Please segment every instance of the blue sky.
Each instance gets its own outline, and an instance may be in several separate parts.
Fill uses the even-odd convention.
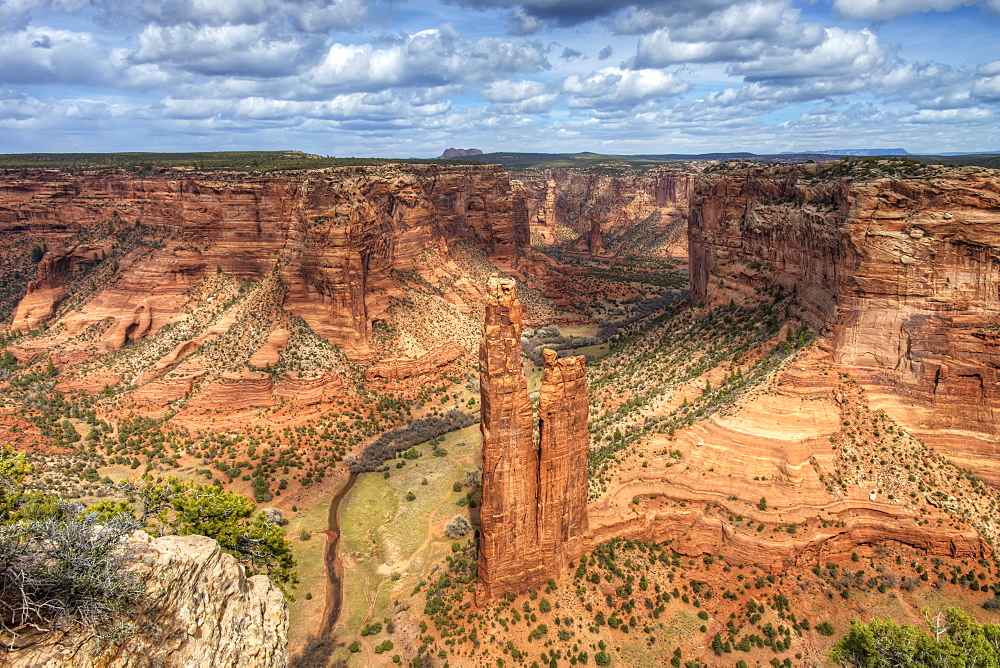
[[[913,153],[1000,150],[1000,0],[635,0],[631,3],[601,0],[0,0],[0,152],[149,151],[292,149],[333,156],[432,157],[451,146],[496,151],[691,153],[714,151],[776,152],[871,147],[902,147]]]

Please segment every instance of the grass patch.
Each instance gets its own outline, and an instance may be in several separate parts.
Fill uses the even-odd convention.
[[[450,553],[451,540],[443,536],[444,524],[459,512],[469,514],[454,502],[466,492],[452,492],[453,482],[462,480],[465,471],[479,465],[480,440],[478,424],[445,435],[438,447],[447,451],[447,456],[435,457],[429,442],[415,447],[421,456],[413,461],[400,457],[389,460],[389,479],[377,472],[360,474],[355,485],[342,502],[340,555],[344,565],[343,606],[335,634],[338,640],[348,643],[358,637],[366,622],[381,620],[389,616],[391,599],[398,597],[398,592],[411,590],[432,562],[431,557]],[[339,648],[333,657],[347,660],[349,655],[345,648]],[[369,639],[374,646],[384,639],[386,631]],[[402,574],[398,581],[391,581],[391,574],[397,570]],[[407,492],[414,492],[415,500],[406,501]],[[396,463],[403,463],[402,468],[395,468]]]
[[[327,528],[329,509],[329,502],[322,503],[307,511],[292,515],[285,527],[297,565],[299,585],[295,593],[295,600],[289,603],[289,646],[294,648],[305,642],[321,623],[324,611],[328,580],[325,561],[327,538],[324,532]],[[299,537],[302,530],[308,531],[312,535],[309,541],[301,541]],[[312,593],[312,600],[305,600],[306,593]]]

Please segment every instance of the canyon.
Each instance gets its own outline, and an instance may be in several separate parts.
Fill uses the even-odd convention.
[[[690,232],[692,297],[717,304],[744,298],[755,289],[773,283],[797,290],[800,317],[821,334],[820,346],[833,364],[856,377],[891,415],[965,468],[998,485],[1000,472],[996,467],[996,443],[1000,427],[1000,230],[997,226],[1000,186],[993,172],[976,168],[946,170],[920,178],[832,178],[815,164],[798,167],[750,168],[700,180],[691,202]]]
[[[42,169],[0,178],[6,350],[13,355],[0,424],[12,441],[54,472],[93,467],[98,479],[161,475],[200,476],[271,502],[293,519],[287,535],[337,530],[332,557],[303,536],[296,545],[304,563],[334,563],[345,580],[345,613],[319,618],[304,596],[291,603],[293,654],[307,645],[308,627],[330,626],[328,657],[373,662],[390,638],[404,658],[443,652],[453,666],[508,654],[503,635],[490,640],[505,606],[538,613],[540,591],[569,617],[573,640],[558,647],[632,642],[619,628],[602,625],[592,610],[655,622],[611,600],[636,583],[611,567],[589,581],[606,550],[654,550],[715,598],[684,584],[676,615],[703,619],[707,630],[674,640],[665,630],[643,632],[659,639],[634,663],[667,661],[675,644],[687,652],[728,631],[717,619],[731,612],[747,623],[747,572],[811,612],[845,625],[849,615],[883,609],[869,598],[833,611],[831,588],[814,570],[868,562],[867,572],[918,563],[913,579],[940,568],[976,568],[992,578],[1000,471],[995,468],[1000,380],[1000,186],[996,171],[864,161],[507,170],[497,165],[385,163],[268,175],[170,169],[139,175],[108,171],[81,175]],[[376,527],[358,520],[311,524],[346,482],[348,466],[381,434],[456,409],[480,415],[478,428],[429,432],[356,476],[338,509],[348,512],[363,493],[397,514]],[[832,642],[806,627],[795,630],[807,666]],[[341,609],[307,571],[302,585],[330,610]],[[649,572],[657,609],[675,574]],[[519,651],[539,652],[525,630],[502,624]],[[453,539],[440,528],[462,513],[474,532]],[[973,600],[954,575],[937,590]],[[909,590],[893,614],[919,618]],[[394,537],[426,524],[424,541]],[[80,494],[95,497],[99,483],[82,478]],[[371,578],[362,593],[346,581]]]

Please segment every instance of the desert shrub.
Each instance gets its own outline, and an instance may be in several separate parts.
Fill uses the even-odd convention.
[[[457,410],[452,410],[440,416],[432,416],[414,420],[404,427],[385,433],[374,442],[365,448],[356,461],[350,464],[351,472],[366,472],[383,470],[383,464],[399,452],[407,450],[414,446],[455,430],[470,426],[478,421],[477,416]]]
[[[481,480],[481,469],[479,468],[464,471],[463,486],[470,487],[474,487],[480,484]]]
[[[467,535],[471,529],[471,525],[467,518],[462,515],[455,515],[451,521],[446,524],[444,532],[446,537],[451,538],[458,538]]]
[[[979,666],[994,665],[996,660],[996,648],[1000,640],[1000,626],[988,623],[981,625],[958,608],[948,608],[939,634],[929,633],[923,628],[907,625],[900,625],[890,619],[874,618],[867,624],[853,620],[848,633],[835,644],[831,651],[831,657],[842,664],[861,667],[889,665],[922,666],[942,665],[955,666]]]
[[[275,518],[275,513],[258,512],[254,503],[244,496],[213,485],[203,485],[171,479],[165,484],[157,484],[145,479],[141,484],[125,483],[119,486],[129,502],[101,500],[86,510],[99,521],[111,520],[124,514],[152,534],[203,535],[217,540],[224,551],[234,556],[252,574],[258,572],[264,573],[284,590],[295,586],[297,579],[291,545],[284,537],[284,530],[271,521]]]
[[[24,628],[51,630],[80,626],[96,632],[102,637],[123,632],[128,626],[121,618],[125,613],[132,614],[145,598],[145,582],[129,567],[135,557],[124,541],[138,526],[131,516],[120,514],[102,524],[94,514],[81,514],[82,507],[62,504],[59,517],[0,525],[0,629],[15,636]]]

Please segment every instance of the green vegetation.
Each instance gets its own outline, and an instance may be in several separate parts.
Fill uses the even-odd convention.
[[[12,638],[35,632],[82,627],[107,642],[116,643],[135,632],[134,616],[146,600],[145,582],[135,573],[125,541],[136,527],[135,522],[123,516],[99,524],[95,516],[81,513],[80,506],[55,504],[47,517],[12,521],[0,526],[0,631]]]
[[[909,625],[900,625],[888,618],[872,620],[867,624],[852,620],[850,631],[831,649],[831,657],[836,661],[859,668],[874,668],[882,666],[941,666],[949,668],[964,668],[996,666],[1000,650],[1000,625],[991,623],[979,624],[957,608],[949,608],[946,613],[932,616],[925,611],[931,632]]]
[[[793,355],[812,340],[814,333],[804,325],[787,324],[785,340],[769,346],[796,304],[796,295],[776,285],[759,291],[762,301],[744,307],[733,303],[697,315],[686,302],[668,306],[662,313],[627,326],[609,339],[611,354],[591,370],[592,403],[590,425],[592,448],[590,455],[590,479],[593,495],[603,488],[606,476],[616,461],[615,454],[649,433],[669,434],[730,406],[752,389],[761,385]],[[666,415],[653,415],[649,408],[668,401],[676,392],[689,393],[681,386],[718,367],[726,370],[724,377],[714,384],[707,382],[701,393],[689,395]]]
[[[202,535],[216,539],[224,551],[230,553],[246,566],[249,572],[264,572],[282,588],[294,587],[297,581],[291,549],[282,529],[267,518],[264,513],[256,513],[254,504],[242,495],[225,491],[219,486],[187,483],[172,479],[165,484],[156,484],[147,479],[140,484],[127,484],[121,485],[128,501],[99,501],[87,510],[103,520],[128,512],[140,526],[153,534]]]
[[[122,545],[138,524],[131,517],[120,515],[99,524],[96,515],[84,513],[81,505],[63,503],[54,495],[38,491],[26,491],[26,482],[32,469],[23,455],[4,445],[0,450],[0,630],[11,639],[25,633],[82,626],[106,641],[118,642],[134,631],[134,623],[130,619],[145,600],[145,585],[130,566],[130,554]]]
[[[270,172],[279,171],[324,169],[330,167],[431,162],[426,160],[409,159],[353,158],[333,158],[307,154],[299,151],[221,151],[215,152],[165,153],[54,153],[0,154],[0,168],[11,170],[26,168],[58,169],[72,173],[106,169],[119,169],[141,174],[165,168],[188,168],[198,171]],[[182,171],[173,173],[178,176],[185,176]]]

